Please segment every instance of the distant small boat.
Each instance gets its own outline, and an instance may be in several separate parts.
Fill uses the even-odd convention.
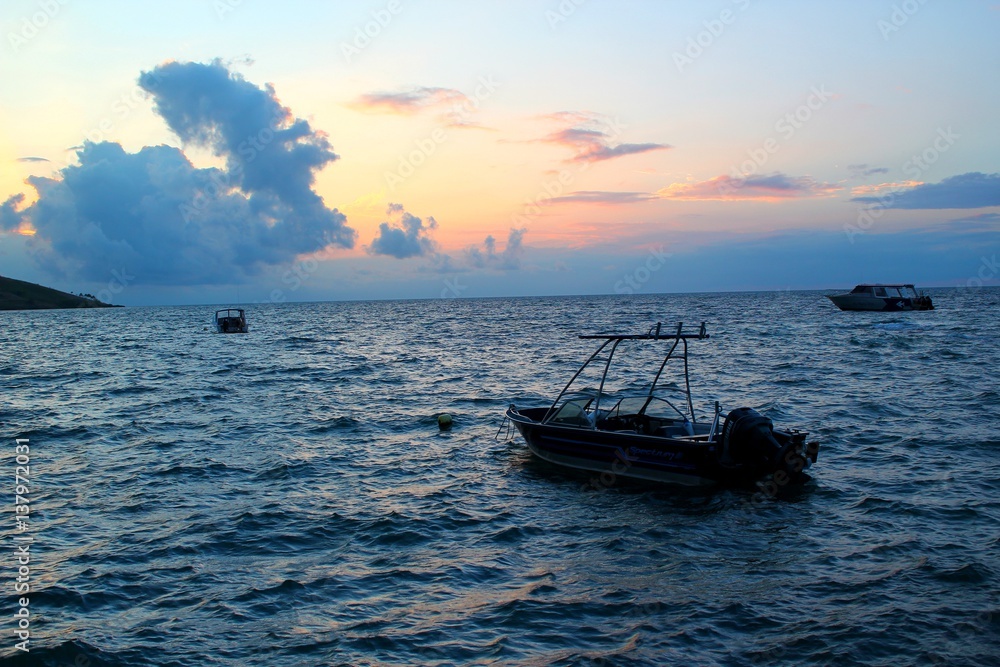
[[[857,311],[890,311],[933,310],[934,308],[930,297],[918,292],[913,284],[859,284],[851,292],[827,296],[840,310]]]
[[[218,310],[215,314],[214,322],[217,333],[248,333],[248,326],[244,310],[240,309],[231,308]]]

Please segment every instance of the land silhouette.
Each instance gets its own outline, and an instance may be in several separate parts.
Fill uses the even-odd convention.
[[[25,310],[75,308],[94,308],[117,307],[100,301],[92,295],[88,294],[77,295],[16,279],[0,276],[0,310]]]

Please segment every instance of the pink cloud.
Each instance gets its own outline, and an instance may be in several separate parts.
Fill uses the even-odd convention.
[[[734,178],[727,175],[722,175],[704,181],[688,183],[674,183],[657,191],[658,196],[665,199],[736,201],[749,200],[778,201],[787,199],[825,197],[832,196],[841,190],[840,186],[820,182],[807,176],[793,177],[779,173],[768,175],[757,175],[744,178]]]
[[[360,111],[401,115],[415,115],[430,109],[438,112],[443,123],[450,127],[473,129],[489,129],[469,118],[479,108],[479,102],[456,89],[437,87],[416,87],[406,90],[391,92],[380,92],[363,94],[348,105],[353,108]]]
[[[893,191],[912,188],[924,184],[919,181],[905,181],[903,182],[893,182],[858,186],[851,188],[850,193],[852,197],[867,196],[878,196],[885,192]]]
[[[670,149],[670,145],[658,143],[615,143],[623,129],[617,121],[601,115],[587,112],[556,112],[542,118],[566,126],[549,134],[537,141],[566,147],[574,150],[574,155],[567,161],[590,163],[651,151]]]
[[[607,191],[576,191],[568,194],[551,199],[551,203],[586,203],[602,205],[614,205],[638,203],[658,199],[657,195],[641,192]]]
[[[381,92],[364,94],[354,101],[351,106],[364,110],[386,113],[392,113],[408,115],[418,113],[426,108],[465,103],[469,101],[466,95],[457,90],[437,87],[416,87],[409,90],[394,92]]]

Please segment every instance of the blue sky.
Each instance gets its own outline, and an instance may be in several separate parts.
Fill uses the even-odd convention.
[[[831,288],[878,280],[934,285],[997,284],[993,258],[1000,248],[1000,135],[997,131],[1000,7],[997,2],[853,2],[453,1],[266,4],[257,0],[190,0],[166,4],[61,0],[10,0],[0,12],[3,129],[0,138],[0,274],[103,297],[128,305],[389,298]]]

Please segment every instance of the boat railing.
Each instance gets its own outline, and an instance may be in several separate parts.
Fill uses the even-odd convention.
[[[691,339],[699,340],[709,338],[704,321],[696,332],[684,330],[683,322],[679,322],[675,330],[664,330],[661,323],[657,323],[645,334],[590,334],[578,336],[583,339],[604,341],[576,372],[556,398],[542,419],[543,424],[550,421],[557,411],[560,402],[583,371],[599,357],[603,351],[610,346],[598,389],[594,397],[593,414],[598,414],[602,397],[606,395],[604,390],[609,370],[617,349],[623,341],[672,340],[673,342],[658,370],[647,395],[651,400],[667,364],[671,358],[683,358],[685,383],[683,391],[686,397],[691,423],[696,423],[690,388],[687,341]],[[675,356],[675,352],[680,344],[683,350]],[[597,429],[595,424],[590,427]]]
[[[702,322],[697,332],[683,331],[683,322],[679,322],[676,330],[672,333],[664,333],[662,327],[662,323],[658,323],[652,327],[646,334],[587,334],[578,336],[581,339],[605,339],[609,341],[616,340],[650,340],[673,339],[706,339],[710,337],[707,331],[705,322]]]

